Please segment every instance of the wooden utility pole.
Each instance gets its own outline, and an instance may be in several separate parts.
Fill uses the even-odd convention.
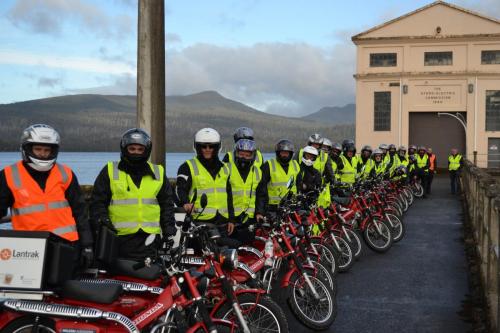
[[[150,133],[153,143],[153,148],[151,156],[151,160],[153,163],[165,165],[165,132],[166,128],[165,115],[165,42],[164,19],[164,0],[138,0],[138,43],[137,66],[137,123],[139,127],[144,129]]]

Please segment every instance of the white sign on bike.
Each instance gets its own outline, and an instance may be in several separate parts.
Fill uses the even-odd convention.
[[[45,252],[47,239],[8,237],[2,237],[0,247],[0,288],[33,289],[40,289],[42,286],[43,268],[45,256]]]

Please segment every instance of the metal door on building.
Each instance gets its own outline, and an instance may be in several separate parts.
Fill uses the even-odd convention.
[[[410,112],[409,117],[409,144],[413,144],[419,146],[431,147],[436,155],[438,167],[447,167],[447,161],[451,148],[457,148],[460,154],[466,155],[465,146],[466,148],[466,136],[464,128],[458,120],[450,116],[440,115],[436,112]],[[466,112],[460,112],[465,120]],[[448,112],[455,115],[458,112]]]
[[[500,138],[489,138],[488,141],[488,168],[500,168]]]

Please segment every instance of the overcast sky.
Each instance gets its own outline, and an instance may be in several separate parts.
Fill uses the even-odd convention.
[[[184,95],[207,90],[215,90],[227,97],[267,112],[296,116],[314,112],[325,106],[341,106],[354,101],[355,48],[349,37],[386,21],[421,7],[431,2],[420,0],[211,0],[166,0],[166,31],[167,95]],[[120,94],[136,94],[137,0],[0,0],[0,104],[45,97],[81,93]],[[454,0],[450,2],[500,19],[500,0]]]

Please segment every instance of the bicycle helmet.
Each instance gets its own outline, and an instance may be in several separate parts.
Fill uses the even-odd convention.
[[[213,146],[214,148],[212,157],[217,156],[220,150],[221,146],[221,140],[220,135],[215,129],[209,128],[204,128],[196,132],[194,140],[194,149],[198,157],[202,156],[201,150],[203,146],[208,145]]]
[[[248,127],[241,127],[236,129],[234,134],[233,136],[235,144],[238,140],[242,139],[245,139],[254,140],[254,133],[252,129]]]
[[[142,129],[138,128],[133,128],[128,130],[123,134],[120,142],[121,158],[127,162],[134,164],[147,162],[150,156],[152,148],[152,142],[150,137],[148,133]],[[145,147],[145,152],[139,155],[137,154],[130,154],[127,149],[127,147],[132,144],[137,144]]]
[[[51,169],[55,163],[58,155],[60,141],[60,137],[57,131],[49,125],[41,124],[34,124],[23,130],[21,137],[21,149],[23,161],[24,161],[32,168],[39,171],[47,171]],[[49,146],[51,149],[50,156],[43,158],[33,155],[33,145],[38,145]]]
[[[303,148],[303,153],[302,162],[307,166],[312,166],[314,163],[319,153],[317,149],[311,146],[307,146]],[[313,157],[313,159],[307,159],[305,155],[307,154],[305,153],[312,155]]]
[[[285,139],[279,140],[275,147],[275,151],[277,160],[283,163],[288,163],[292,159],[294,151],[294,147],[293,143],[289,140]],[[289,152],[289,153],[287,157],[281,157],[280,152],[283,152],[281,151],[285,151]]]
[[[238,167],[244,168],[251,164],[255,160],[256,154],[256,145],[254,141],[249,139],[240,139],[235,143],[234,150],[234,160]],[[243,151],[251,153],[250,157],[242,157],[239,153]]]

